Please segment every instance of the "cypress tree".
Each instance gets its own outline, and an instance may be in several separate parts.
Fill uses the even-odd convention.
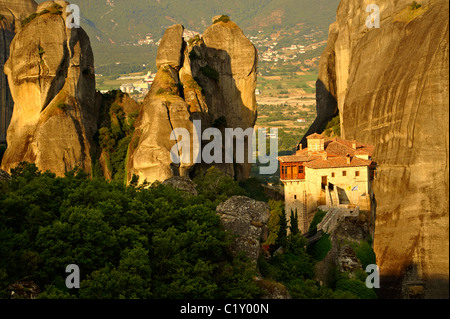
[[[286,246],[287,240],[287,221],[286,216],[285,209],[283,208],[280,214],[279,225],[279,229],[277,233],[276,245],[279,247],[281,247]]]
[[[295,235],[299,233],[298,222],[298,213],[296,208],[295,212],[295,214],[293,210],[291,210],[290,221],[290,231],[292,235]]]

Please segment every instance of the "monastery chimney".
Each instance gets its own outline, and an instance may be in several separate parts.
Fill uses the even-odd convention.
[[[316,133],[307,137],[308,149],[309,152],[319,152],[324,151],[324,136]]]
[[[353,140],[352,143],[352,148],[356,150],[357,148],[357,144],[356,140]]]
[[[303,149],[302,146],[301,142],[298,146],[298,148],[296,152],[296,154],[299,154],[302,150]]]
[[[347,164],[350,164],[351,162],[351,158],[349,154],[347,154],[346,157]]]

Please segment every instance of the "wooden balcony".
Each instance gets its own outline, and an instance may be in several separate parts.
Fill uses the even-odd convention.
[[[304,180],[305,178],[305,169],[303,165],[303,163],[280,163],[280,179],[283,180]]]

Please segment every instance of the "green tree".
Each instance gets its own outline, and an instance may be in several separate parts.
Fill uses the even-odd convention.
[[[285,206],[283,201],[281,201],[269,200],[270,214],[269,220],[267,226],[269,231],[269,235],[268,238],[264,244],[271,245],[275,245],[279,228],[280,216]]]
[[[300,231],[298,225],[298,213],[296,208],[295,210],[295,214],[293,210],[291,210],[290,220],[290,224],[289,229],[290,229],[290,233],[294,235],[298,234]]]
[[[197,186],[198,193],[208,199],[217,204],[235,195],[247,195],[243,189],[239,186],[238,182],[235,181],[230,177],[213,166],[207,170],[199,173],[193,180]]]
[[[310,224],[308,231],[311,234],[315,234],[317,231],[317,226],[323,219],[327,213],[326,211],[323,211],[319,209],[318,210],[314,216]]]
[[[279,247],[285,247],[287,242],[287,221],[284,206],[279,216],[279,228],[277,234],[276,245]]]
[[[253,280],[256,270],[253,264],[243,257],[234,258],[228,253],[232,237],[224,231],[219,218],[215,211],[218,193],[229,195],[241,190],[233,180],[223,179],[212,189],[207,189],[212,200],[203,195],[189,196],[171,187],[157,184],[144,188],[127,187],[121,181],[107,181],[103,179],[92,179],[83,171],[78,169],[68,173],[62,179],[50,173],[40,173],[35,165],[22,163],[14,170],[11,181],[3,182],[0,199],[0,297],[8,297],[6,286],[25,278],[35,281],[42,291],[41,298],[249,298],[257,298],[260,292]],[[73,262],[81,268],[81,290],[68,290],[65,286],[65,267]]]

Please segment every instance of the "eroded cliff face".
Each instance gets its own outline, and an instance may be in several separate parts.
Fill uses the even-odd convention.
[[[374,240],[374,248],[381,274],[381,291],[383,297],[406,298],[448,298],[449,258],[449,199],[448,195],[449,123],[449,64],[448,19],[449,5],[446,0],[418,1],[420,8],[411,8],[411,1],[379,1],[380,13],[380,28],[368,29],[365,21],[369,14],[365,9],[372,1],[342,0],[338,9],[336,22],[331,26],[328,44],[321,61],[318,84],[322,83],[323,90],[317,90],[318,109],[324,111],[333,109],[328,97],[335,97],[341,118],[341,129],[344,139],[353,139],[376,146],[373,158],[378,164],[377,175],[373,185],[376,202],[376,222]]]
[[[28,16],[36,11],[37,5],[34,0],[16,0],[12,1],[4,0],[0,0],[0,143],[6,143],[6,132],[10,122],[13,110],[14,103],[12,99],[8,84],[6,75],[4,73],[4,66],[9,56],[9,50],[11,42],[15,34],[21,27],[21,21]]]
[[[12,41],[10,56],[5,67],[14,103],[14,109],[7,137],[8,146],[2,162],[2,169],[8,171],[22,161],[33,162],[42,171],[50,170],[60,176],[78,166],[88,172],[91,172],[91,156],[94,145],[92,138],[97,128],[95,104],[95,87],[94,60],[88,36],[81,28],[66,28],[66,7],[68,3],[64,1],[47,1],[38,6],[35,17],[25,25]]]
[[[158,50],[157,61],[158,71],[151,89],[144,101],[139,117],[136,122],[136,130],[130,143],[127,167],[127,181],[131,181],[134,175],[138,175],[140,183],[145,182],[163,181],[175,176],[189,177],[197,169],[205,167],[205,163],[199,163],[196,156],[201,149],[202,141],[197,139],[202,137],[204,130],[214,125],[222,130],[222,137],[225,128],[253,128],[256,121],[256,100],[255,96],[257,55],[256,49],[234,22],[217,22],[205,31],[202,38],[194,39],[187,44],[183,39],[184,26],[175,25],[167,29]],[[250,164],[219,164],[214,165],[231,176],[240,179],[249,178]],[[173,129],[180,129],[190,134],[188,138],[190,147],[182,149],[176,147],[177,139],[170,139]],[[174,163],[171,152],[181,158],[180,163]],[[200,121],[201,126],[194,127],[194,121]],[[191,154],[187,159],[182,157],[187,151]]]

